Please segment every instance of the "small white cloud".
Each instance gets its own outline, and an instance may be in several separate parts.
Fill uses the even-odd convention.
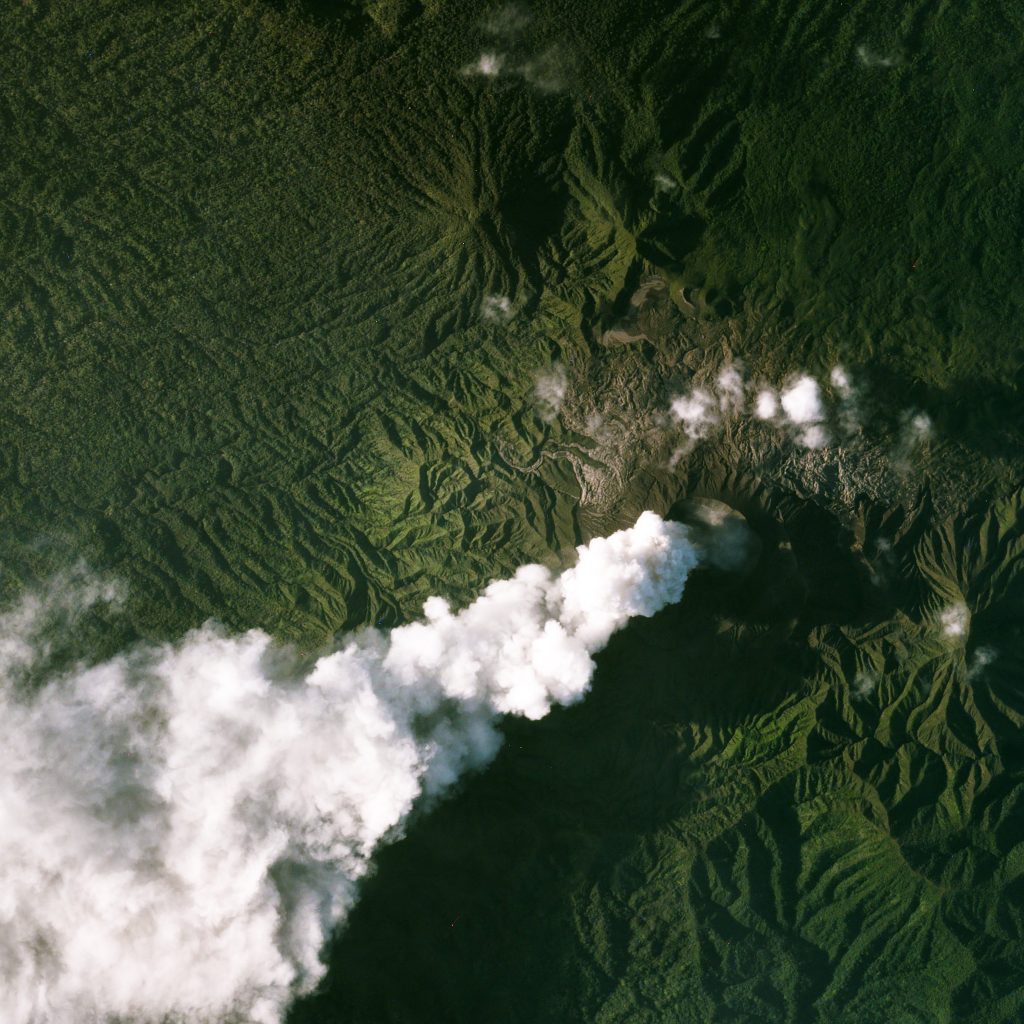
[[[462,75],[474,77],[495,78],[504,75],[520,76],[525,82],[542,92],[550,93],[561,90],[565,84],[565,62],[556,48],[550,48],[539,55],[521,64],[509,64],[505,55],[494,51],[484,51],[476,61],[465,66],[461,70]]]
[[[666,174],[659,173],[654,176],[655,191],[660,193],[665,192],[665,193],[674,191],[678,186],[674,180]]]
[[[527,82],[542,92],[550,93],[558,91],[565,87],[565,78],[564,61],[560,56],[557,50],[553,48],[544,52],[534,59],[521,66],[518,71]]]
[[[560,363],[556,363],[550,370],[538,374],[535,380],[535,387],[534,391],[538,414],[545,422],[553,422],[560,413],[566,395],[568,380],[565,369]]]
[[[853,699],[858,701],[863,700],[871,695],[877,687],[878,679],[874,673],[860,669],[856,674],[853,682],[851,686],[851,695]]]
[[[832,370],[830,374],[830,380],[837,393],[842,397],[849,397],[852,393],[852,382],[848,373],[841,365],[836,365]]]
[[[842,433],[849,437],[861,431],[861,415],[858,393],[851,376],[845,368],[837,364],[830,372],[830,381],[835,392],[839,398],[838,424]]]
[[[995,648],[988,646],[981,646],[975,651],[968,667],[968,679],[972,680],[980,676],[986,667],[996,660],[998,653]]]
[[[675,420],[682,425],[688,437],[695,439],[705,436],[711,426],[718,422],[715,410],[716,404],[714,398],[708,391],[701,389],[694,389],[687,394],[679,396],[673,399],[670,406],[671,413]]]
[[[694,442],[690,441],[685,444],[674,449],[668,461],[667,465],[668,471],[674,471],[680,462],[694,449]]]
[[[754,411],[757,418],[761,420],[769,420],[773,419],[778,415],[779,409],[778,397],[774,390],[767,388],[763,388],[757,394],[755,401]]]
[[[622,437],[621,425],[614,419],[608,419],[601,412],[593,411],[585,419],[585,433],[600,445],[613,445]]]
[[[483,20],[482,27],[489,34],[502,37],[513,37],[519,34],[528,26],[531,19],[529,12],[517,4],[508,4],[494,11]]]
[[[970,614],[965,603],[957,603],[946,608],[940,613],[939,620],[942,631],[945,636],[952,638],[958,638],[964,636],[968,629]]]
[[[744,383],[742,373],[735,365],[729,364],[722,369],[718,375],[717,382],[720,409],[723,415],[728,416],[737,415],[742,411],[745,399],[744,394]]]
[[[891,68],[897,66],[900,62],[899,55],[884,55],[872,50],[865,44],[859,44],[855,50],[856,58],[862,66],[870,68]]]
[[[688,438],[693,441],[706,437],[713,428],[720,426],[724,420],[742,413],[745,401],[744,381],[740,369],[732,364],[728,364],[719,371],[714,389],[694,388],[686,394],[677,396],[670,402],[670,411],[674,420],[681,425]],[[671,469],[693,446],[687,445],[677,451],[670,463]]]
[[[500,74],[506,59],[500,54],[492,52],[484,52],[475,63],[466,66],[461,70],[464,75],[491,77],[495,77]]]
[[[508,296],[497,294],[489,294],[484,297],[481,303],[480,312],[481,318],[490,322],[508,322],[514,315],[514,308],[511,300]]]
[[[788,420],[795,425],[819,423],[823,418],[823,410],[818,383],[814,378],[805,375],[800,377],[787,389],[781,394],[781,405]]]
[[[927,414],[908,410],[902,417],[902,427],[893,454],[893,464],[898,473],[905,475],[914,470],[914,460],[922,448],[931,440],[933,433],[932,421]]]
[[[829,435],[826,429],[822,426],[818,424],[813,424],[802,429],[798,435],[798,441],[804,447],[813,450],[817,450],[826,446],[829,442]]]
[[[815,378],[805,375],[799,378],[781,394],[781,405],[787,420],[792,424],[800,428],[797,434],[798,443],[809,449],[820,449],[828,443],[829,437],[827,430],[821,425],[824,415],[819,386]]]
[[[907,428],[911,437],[918,443],[922,443],[930,438],[932,434],[932,420],[925,414],[919,413],[911,416]]]

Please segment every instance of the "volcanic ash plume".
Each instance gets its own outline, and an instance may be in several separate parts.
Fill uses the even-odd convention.
[[[696,557],[684,527],[645,512],[633,527],[579,548],[577,564],[557,577],[539,565],[524,566],[510,579],[491,583],[469,607],[454,613],[440,597],[426,601],[424,620],[389,633],[362,632],[313,663],[277,646],[259,629],[234,637],[209,624],[173,645],[138,647],[101,664],[82,666],[29,689],[26,678],[44,671],[46,632],[76,595],[67,590],[27,602],[0,619],[0,658],[0,1017],[6,1024],[79,1024],[84,1021],[279,1021],[289,1000],[323,976],[319,953],[331,929],[345,918],[377,844],[395,838],[416,800],[440,794],[464,771],[488,762],[498,747],[497,717],[507,713],[537,718],[584,695],[594,668],[592,657],[632,615],[650,615],[679,598]],[[103,589],[85,587],[77,600],[104,600]]]

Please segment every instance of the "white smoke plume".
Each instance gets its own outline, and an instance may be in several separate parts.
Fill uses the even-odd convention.
[[[648,616],[679,598],[696,557],[685,528],[645,512],[633,527],[578,548],[577,564],[557,577],[539,565],[524,566],[511,579],[490,583],[476,601],[457,613],[440,597],[426,601],[424,620],[384,634],[373,629],[347,638],[340,648],[310,664],[257,629],[234,637],[209,624],[173,644],[140,646],[102,663],[79,666],[29,690],[23,683],[45,633],[46,604],[26,602],[0,622],[0,1021],[17,1024],[276,1022],[293,996],[311,988],[324,973],[319,953],[331,929],[345,918],[376,846],[396,836],[417,800],[442,793],[462,772],[491,760],[500,742],[495,722],[502,713],[540,718],[555,704],[571,704],[585,693],[594,667],[592,657],[632,615]],[[79,599],[103,599],[100,589]]]

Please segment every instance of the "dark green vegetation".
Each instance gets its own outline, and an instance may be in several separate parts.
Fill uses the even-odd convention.
[[[616,639],[586,705],[510,732],[500,762],[386,853],[337,949],[325,993],[295,1009],[296,1021],[1012,1021],[1024,1018],[1024,776],[1021,612],[1021,304],[1024,299],[1024,92],[1020,86],[1023,9],[1011,2],[536,3],[514,34],[488,35],[479,3],[272,4],[260,2],[62,4],[25,0],[0,14],[0,368],[0,562],[7,595],[80,557],[129,583],[131,630],[169,637],[209,616],[316,645],[339,629],[410,618],[428,592],[463,596],[529,558],[557,562],[581,539],[698,492],[723,497],[745,511],[766,542],[761,568],[741,586],[698,579],[681,607]],[[667,469],[674,441],[657,421],[675,387],[731,357],[767,380],[844,361],[864,382],[865,432],[846,446],[809,456],[741,426]],[[533,377],[558,360],[567,372],[566,406],[552,423],[536,415]],[[936,440],[908,461],[899,455],[901,415],[914,406],[932,415]],[[654,273],[672,284],[630,335],[629,297]],[[491,80],[459,73],[485,50],[505,54],[510,71]],[[943,635],[939,616],[964,603],[972,616],[963,635]],[[509,296],[515,316],[481,316],[487,295]]]

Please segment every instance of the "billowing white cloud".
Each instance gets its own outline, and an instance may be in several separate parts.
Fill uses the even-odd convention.
[[[7,1024],[234,1022],[277,1023],[291,997],[312,987],[324,972],[319,953],[331,929],[344,919],[376,846],[396,836],[417,799],[442,793],[462,771],[488,762],[500,744],[494,721],[501,713],[540,718],[554,705],[578,701],[589,685],[595,653],[634,615],[650,615],[679,598],[696,557],[684,527],[645,512],[633,527],[579,548],[576,565],[557,576],[538,565],[524,566],[512,578],[490,583],[476,601],[458,613],[439,597],[425,603],[423,620],[385,634],[373,629],[353,636],[311,664],[256,629],[234,637],[209,624],[173,644],[139,646],[107,661],[66,671],[31,691],[20,682],[26,671],[43,670],[53,602],[27,600],[0,620],[0,1020]],[[68,607],[109,597],[103,589],[78,586],[61,597]]]

